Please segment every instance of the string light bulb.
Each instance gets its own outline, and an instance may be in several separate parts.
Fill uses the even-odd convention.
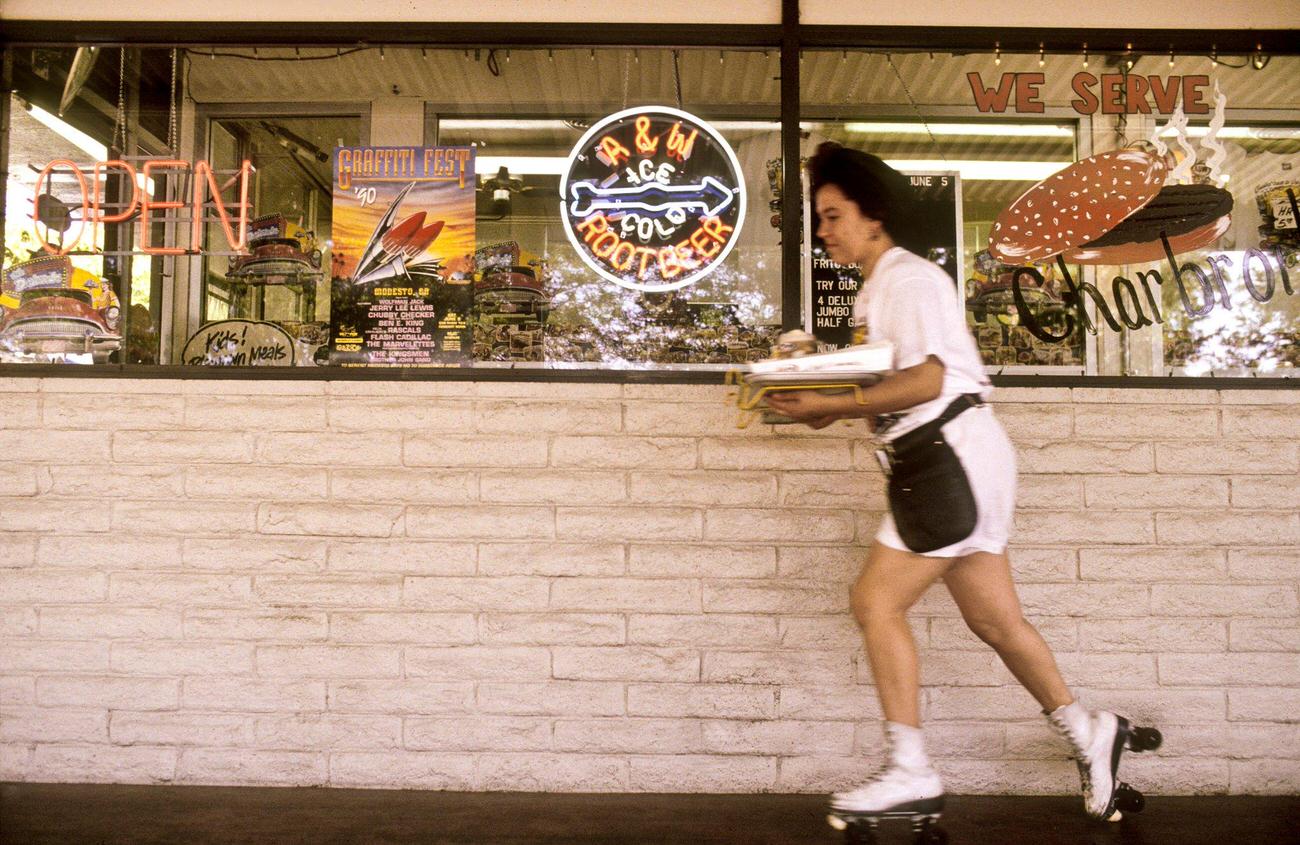
[[[995,42],[995,66],[1000,66],[1001,62],[1000,42]]]
[[[1125,53],[1126,57],[1126,70],[1131,70],[1134,65],[1134,61],[1131,56],[1132,48],[1132,43],[1126,43],[1126,49]]]
[[[1088,68],[1089,64],[1088,46],[1087,42],[1084,42],[1083,47],[1083,60],[1082,65],[1085,70]]]
[[[1262,44],[1257,42],[1255,54],[1251,58],[1252,66],[1257,70],[1262,70],[1267,63],[1267,62],[1262,52]]]
[[[1040,52],[1038,64],[1040,68],[1044,67],[1045,63],[1045,56],[1044,43],[1040,41]]]
[[[385,60],[385,48],[381,45],[379,49],[380,57],[381,61]]]
[[[1213,65],[1218,66],[1217,44],[1212,46],[1211,60]]]
[[[1175,64],[1175,57],[1173,48],[1171,45],[1168,63],[1169,67],[1173,68]]]

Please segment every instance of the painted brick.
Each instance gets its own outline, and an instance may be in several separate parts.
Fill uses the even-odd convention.
[[[862,635],[851,613],[846,610],[831,615],[817,616],[779,616],[779,645],[789,648],[837,650],[855,652],[862,647],[863,641]],[[918,645],[924,646],[928,642],[925,627],[926,621],[922,617],[908,620]]]
[[[775,548],[726,545],[715,546],[701,543],[686,544],[632,545],[629,550],[628,570],[630,575],[653,576],[698,576],[724,578],[737,577],[742,578],[770,576],[776,574],[776,552]]]
[[[312,573],[325,569],[326,547],[325,542],[297,539],[287,540],[253,537],[232,537],[215,539],[184,539],[182,559],[185,568],[212,571],[246,571],[251,573],[282,572]]]
[[[178,750],[169,748],[125,747],[105,745],[68,745],[38,744],[34,750],[28,775],[31,780],[38,782],[86,783],[103,782],[145,784],[168,783],[173,781],[177,766]]]
[[[777,573],[784,578],[800,578],[841,583],[847,588],[856,578],[866,561],[866,548],[839,545],[830,547],[819,546],[799,547],[782,546],[777,549]]]
[[[704,539],[714,541],[768,542],[796,542],[814,537],[819,542],[851,541],[854,537],[855,525],[852,511],[739,509],[715,508],[708,511],[705,522]]]
[[[256,511],[258,533],[352,537],[387,537],[402,534],[404,522],[404,508],[400,505],[378,506],[278,502],[260,505]]]
[[[478,549],[478,570],[481,575],[499,576],[504,575],[590,576],[623,574],[625,567],[625,553],[622,545],[614,544],[576,543],[553,543],[482,543]]]
[[[26,637],[35,635],[39,624],[36,610],[32,608],[6,608],[0,607],[0,640],[12,637]]]
[[[1107,618],[1145,616],[1151,603],[1147,587],[1121,584],[1022,584],[1018,589],[1022,605],[1028,614],[1037,615]]]
[[[111,436],[112,460],[122,462],[149,463],[175,463],[185,465],[196,463],[249,463],[253,457],[254,435],[240,432],[227,432],[219,437],[204,431],[117,431]],[[80,456],[86,450],[79,448],[67,454]]]
[[[182,567],[181,538],[145,537],[124,534],[120,536],[68,536],[43,535],[40,539],[35,562],[41,567],[78,568],[86,566],[86,562],[93,560],[99,568],[109,570],[134,569],[158,571],[177,570]]]
[[[1171,388],[1165,389],[1137,389],[1127,388],[1071,388],[1071,398],[1076,403],[1098,403],[1123,406],[1132,404],[1161,405],[1211,405],[1218,404],[1221,396],[1226,397],[1234,392],[1199,389]]]
[[[49,606],[40,609],[40,633],[43,638],[178,639],[182,633],[181,611],[177,609],[91,606]]]
[[[616,402],[587,402],[570,398],[559,401],[524,399],[496,400],[481,400],[474,403],[475,425],[479,431],[487,433],[513,433],[521,428],[540,433],[566,433],[586,434],[592,432],[614,432],[622,430],[622,406]]]
[[[255,457],[259,463],[334,466],[400,466],[402,462],[402,434],[371,431],[363,433],[331,433],[315,431],[308,433],[271,433],[259,435]]]
[[[327,779],[327,764],[325,755],[319,752],[203,749],[185,749],[176,767],[176,780],[180,783],[215,785],[308,786],[323,786]]]
[[[0,454],[20,456],[26,462],[68,464],[73,463],[103,466],[113,459],[121,460],[112,449],[113,438],[122,437],[123,433],[116,433],[110,438],[104,431],[47,431],[36,428],[12,429],[0,428]],[[152,462],[165,459],[155,456],[148,459]]]
[[[605,681],[609,680],[681,682],[694,681],[700,679],[700,657],[697,649],[654,648],[639,646],[628,647],[554,648],[552,674],[556,679]]]
[[[1078,509],[1084,505],[1084,488],[1085,478],[1091,482],[1092,477],[1051,474],[1033,475],[1027,474],[1017,477],[1016,504],[1017,509]],[[880,506],[882,510],[887,506],[882,492],[882,502]]]
[[[38,678],[36,684],[36,702],[43,707],[84,707],[88,705],[113,709],[159,711],[176,709],[179,703],[181,683],[178,679],[83,675],[79,676],[47,676]]]
[[[7,464],[0,467],[0,497],[34,496],[38,494],[38,470],[41,477],[42,492],[48,492],[52,484],[50,468],[33,465]],[[83,474],[92,475],[97,471],[103,471],[96,468]]]
[[[1074,410],[1069,405],[1031,404],[1008,404],[999,401],[995,406],[996,417],[1013,440],[1068,439],[1074,431]],[[1105,433],[1085,428],[1079,431],[1081,437],[1097,436]],[[1001,400],[1002,393],[1000,389],[996,395]]]
[[[484,613],[478,618],[478,640],[487,645],[621,645],[627,640],[624,617],[617,614],[579,614],[548,612],[532,614],[504,613]]]
[[[1020,441],[1017,445],[1017,462],[1021,473],[1028,474],[1058,473],[1103,474],[1131,474],[1152,472],[1156,467],[1153,449],[1150,443],[1119,443],[1088,441],[1077,441],[1036,445]]]
[[[253,744],[251,721],[245,716],[220,714],[137,712],[115,710],[110,714],[109,733],[112,743],[118,745],[245,747]]]
[[[481,500],[488,502],[562,504],[600,504],[623,501],[627,499],[627,484],[622,472],[551,470],[513,470],[482,472],[479,480]]]
[[[983,651],[991,648],[978,638],[961,619],[930,618],[928,622],[929,648],[940,650],[969,650]],[[1028,619],[1054,652],[1079,650],[1081,641],[1080,628],[1083,623],[1074,618],[1066,617],[1034,616]],[[1124,620],[1111,621],[1106,620],[1097,624],[1121,624]],[[918,637],[918,642],[924,642]]]
[[[689,754],[703,750],[700,722],[675,719],[651,719],[641,718],[607,719],[557,720],[554,727],[554,746],[557,751],[587,753]]]
[[[714,754],[790,755],[832,753],[852,747],[854,729],[852,724],[831,722],[781,721],[756,721],[723,720],[702,722],[704,750]]]
[[[1295,444],[1277,443],[1256,443],[1227,440],[1216,440],[1203,443],[1155,443],[1156,469],[1162,473],[1208,474],[1217,475],[1242,474],[1291,474],[1297,471],[1297,448]]]
[[[1256,508],[1294,511],[1300,508],[1300,475],[1271,477],[1234,477],[1231,481],[1231,504],[1237,508]]]
[[[1074,581],[1079,577],[1078,553],[1075,549],[1053,548],[1039,548],[1014,546],[1009,553],[1014,577],[1019,581],[1029,582]]]
[[[853,678],[853,664],[848,654],[788,651],[711,651],[705,653],[702,670],[702,680],[711,683],[827,685],[850,684]]]
[[[319,397],[262,395],[198,396],[191,395],[184,398],[184,427],[224,431],[236,430],[263,431],[316,432],[326,428],[325,398]]]
[[[132,500],[112,503],[112,524],[115,531],[145,534],[189,535],[246,533],[254,531],[257,515],[257,506],[243,502],[210,501],[197,506],[189,502]]]
[[[701,538],[703,518],[700,511],[688,508],[656,507],[616,508],[586,507],[557,507],[555,515],[555,535],[562,539],[587,539],[609,542],[628,537],[635,537],[640,540],[682,541]]]
[[[408,577],[404,579],[402,589],[402,604],[407,607],[434,610],[439,612],[496,610],[505,611],[541,610],[547,606],[549,584],[546,579],[521,576],[465,578],[441,577]]]
[[[276,500],[325,499],[329,489],[326,470],[289,466],[246,466],[196,465],[186,468],[184,478],[184,491],[186,496],[193,499],[218,498],[259,501]]]
[[[458,503],[474,501],[478,493],[478,479],[473,473],[464,471],[442,471],[391,467],[380,469],[333,469],[329,470],[328,491],[330,498],[347,502],[383,503],[418,502]]]
[[[777,642],[777,629],[776,620],[767,616],[728,613],[695,615],[675,614],[630,614],[627,621],[627,643],[656,646],[689,646],[693,644],[704,646],[774,646]]]
[[[752,580],[746,581],[712,581],[704,583],[703,604],[705,611],[719,612],[774,613],[824,613],[849,612],[848,591],[840,584],[827,585],[815,582],[795,582],[784,579],[777,581]]]
[[[329,638],[336,642],[358,644],[404,642],[426,644],[432,642],[454,644],[472,644],[477,640],[474,615],[466,613],[374,612],[331,612],[329,619]]]
[[[185,638],[192,640],[237,640],[277,642],[284,641],[324,641],[328,634],[327,614],[319,611],[300,609],[261,609],[249,610],[229,608],[211,609],[186,609],[183,626]]]
[[[674,469],[693,469],[697,462],[697,445],[695,440],[681,437],[646,437],[562,436],[553,438],[550,448],[550,462],[552,466],[577,468]]]
[[[728,401],[728,396],[735,389],[720,385],[668,384],[645,384],[627,383],[621,386],[624,399],[649,401],[654,403],[675,402],[710,403],[716,405],[725,405]]]
[[[777,499],[777,477],[771,473],[750,472],[684,471],[680,472],[631,472],[630,477],[630,497],[632,501],[654,504],[738,505],[761,506],[775,504]]]
[[[1223,405],[1289,405],[1300,404],[1300,397],[1293,388],[1270,390],[1252,390],[1246,389],[1221,391],[1220,400]]]
[[[165,392],[180,392],[187,396],[231,395],[240,396],[269,396],[274,395],[297,396],[317,396],[325,394],[327,382],[321,381],[275,380],[262,380],[182,379],[171,383],[172,387]],[[150,382],[159,386],[167,385],[168,382]]]
[[[1300,557],[1294,547],[1273,549],[1228,549],[1228,571],[1233,580],[1254,581],[1279,579],[1284,581],[1293,579],[1300,563]]]
[[[180,497],[184,491],[185,471],[181,467],[169,465],[142,465],[121,464],[105,466],[73,465],[42,466],[40,479],[41,493],[56,496],[84,496],[109,498],[122,497],[155,498],[166,496]]]
[[[334,575],[323,577],[260,575],[254,578],[254,595],[262,602],[276,606],[297,605],[312,607],[382,607],[399,605],[402,593],[402,579],[396,575]]]
[[[587,382],[568,382],[561,385],[553,383],[533,381],[496,381],[487,380],[474,382],[474,396],[488,398],[517,397],[532,399],[554,399],[560,391],[567,400],[619,399],[623,396],[622,385],[615,383]]]
[[[819,686],[784,685],[778,689],[778,712],[781,718],[810,719],[844,721],[881,720],[883,716],[874,688],[870,686],[850,685]]]
[[[9,530],[24,532],[107,532],[111,526],[111,513],[100,501],[59,499],[51,497],[0,499],[0,522]],[[68,518],[71,513],[76,515],[75,521]]]
[[[476,570],[476,549],[472,543],[445,543],[408,540],[348,540],[338,539],[329,541],[325,567],[330,571],[349,572],[393,572],[411,575],[469,575]]]
[[[359,752],[340,752],[329,755],[329,785],[336,787],[390,787],[400,783],[405,788],[436,790],[467,791],[475,788],[475,756],[425,752],[386,751],[377,753]]]
[[[469,713],[474,709],[474,682],[445,682],[411,678],[394,679],[330,680],[328,688],[328,707],[330,711],[349,713],[379,713],[424,715],[430,713]]]
[[[254,741],[260,748],[311,751],[394,749],[402,746],[403,720],[395,716],[320,714],[307,714],[288,714],[254,717],[253,722]]]
[[[108,739],[108,712],[101,710],[62,710],[50,708],[36,708],[24,709],[6,708],[0,722],[0,743],[106,743]]]
[[[1300,653],[1300,628],[1293,619],[1284,619],[1234,619],[1229,622],[1229,650],[1236,652],[1243,651],[1262,651]]]
[[[1173,654],[1159,656],[1160,683],[1168,685],[1179,686],[1203,686],[1252,685],[1265,678],[1271,686],[1300,686],[1300,664],[1293,653],[1234,653],[1229,660],[1208,661],[1199,655]]]
[[[1229,761],[1207,760],[1188,757],[1155,757],[1147,755],[1133,755],[1130,760],[1125,761],[1125,780],[1139,790],[1149,794],[1202,795],[1216,795],[1225,793],[1229,786]]]
[[[1223,580],[1228,572],[1225,552],[1215,549],[1117,548],[1102,548],[1080,550],[1080,576],[1085,581],[1150,582],[1218,582]]]
[[[447,539],[481,538],[486,539],[544,539],[556,536],[557,517],[551,507],[474,505],[458,506],[421,506],[411,505],[406,508],[406,534],[412,537]]]
[[[1229,780],[1228,791],[1233,794],[1266,795],[1290,796],[1295,794],[1296,784],[1300,782],[1300,760],[1275,760],[1255,759],[1248,762],[1229,761]]]
[[[684,579],[581,578],[564,578],[551,583],[550,606],[553,610],[575,611],[674,612],[695,612],[701,610],[701,587],[697,581]]]
[[[189,643],[148,643],[114,642],[111,649],[110,666],[114,672],[129,674],[178,676],[218,674],[227,675],[250,675],[253,667],[253,646],[249,644]]]
[[[1089,651],[1110,652],[1176,652],[1221,653],[1227,650],[1228,641],[1227,626],[1223,620],[1207,619],[1172,619],[1153,617],[1144,619],[1100,620],[1083,620],[1079,623],[1081,647]]]
[[[1108,405],[1078,405],[1074,407],[1075,433],[1078,437],[1102,437],[1112,440],[1159,440],[1175,434],[1179,437],[1216,437],[1219,431],[1218,407],[1186,407],[1139,405]]]
[[[418,399],[410,394],[394,397],[375,397],[365,396],[331,397],[327,400],[328,426],[331,430],[341,432],[373,432],[377,421],[382,421],[383,430],[392,431],[469,430],[474,424],[473,404],[467,401]]]
[[[440,680],[500,680],[521,681],[546,679],[551,676],[551,653],[545,648],[514,646],[453,646],[432,648],[406,648],[404,656],[404,666],[407,677],[427,677]]]
[[[459,398],[472,397],[475,392],[475,383],[470,381],[423,381],[402,379],[398,380],[330,381],[324,382],[327,394],[333,397],[397,397],[409,402],[413,398],[430,397]]]
[[[638,792],[682,792],[716,794],[721,793],[752,793],[773,791],[777,783],[777,759],[769,757],[730,757],[675,755],[674,756],[634,757],[629,758],[631,789]]]
[[[624,406],[624,427],[629,434],[658,435],[669,433],[674,435],[715,436],[724,431],[728,436],[766,437],[768,433],[766,426],[754,424],[744,429],[736,428],[741,415],[734,403],[719,401],[681,402],[666,401],[644,402],[627,402]]]
[[[1300,690],[1271,687],[1259,687],[1257,688],[1235,688],[1227,691],[1228,717],[1231,721],[1300,723]]]
[[[1158,584],[1151,587],[1151,609],[1153,614],[1164,616],[1245,617],[1295,617],[1300,610],[1297,601],[1296,589],[1291,586],[1271,586]]]
[[[36,679],[31,677],[19,677],[10,675],[0,676],[0,707],[20,707],[31,706],[36,703]]]
[[[108,578],[101,572],[10,570],[0,580],[0,604],[66,604],[103,601],[108,593]]]
[[[415,467],[542,467],[548,463],[548,443],[545,438],[526,436],[475,436],[432,434],[408,435],[403,440],[403,464]]]
[[[520,683],[482,682],[477,685],[477,709],[486,713],[521,715],[543,715],[572,717],[581,715],[600,716],[624,715],[625,709],[624,685],[619,682],[600,682],[552,680],[546,682]],[[634,715],[658,715],[650,713]]]
[[[284,678],[256,678],[186,677],[183,683],[181,702],[184,709],[201,711],[210,710],[244,712],[321,711],[325,709],[326,686],[323,680],[303,680]]]
[[[552,724],[551,719],[497,716],[449,718],[405,718],[402,734],[404,747],[411,750],[462,751],[548,751],[552,749]]]
[[[1300,440],[1300,416],[1293,407],[1255,407],[1227,406],[1222,409],[1222,434],[1227,437],[1256,440],[1282,439],[1291,441]]]
[[[1088,544],[1098,542],[1136,544],[1150,544],[1156,541],[1155,521],[1151,514],[1119,511],[1108,514],[1103,522],[1095,513],[1076,511],[1023,511],[1015,515],[1013,535],[1018,542],[1030,544]]]
[[[566,792],[626,792],[629,787],[628,761],[623,757],[591,754],[501,754],[485,753],[478,757],[476,789],[487,791]]]
[[[848,442],[838,440],[811,438],[776,440],[741,438],[705,438],[700,441],[700,466],[709,469],[736,470],[844,470],[851,465],[850,448]]]
[[[5,414],[0,415],[0,429],[38,429],[42,428],[41,417],[41,398],[35,392],[24,395],[5,392],[4,397]]]
[[[1215,510],[1225,508],[1229,502],[1229,487],[1227,479],[1203,476],[1186,476],[1153,474],[1140,476],[1106,476],[1088,477],[1084,479],[1084,495],[1087,508],[1101,510],[1150,510],[1153,506],[1194,510]]]
[[[109,578],[109,600],[116,603],[151,604],[243,603],[251,598],[251,578],[244,576],[156,573],[114,573]]]
[[[659,683],[661,684],[630,684],[627,689],[627,707],[629,715],[676,718],[771,719],[776,717],[776,689],[752,685]]]
[[[874,473],[850,472],[785,472],[780,475],[780,489],[779,504],[789,507],[814,507],[883,509],[887,505],[884,487],[880,482],[880,476]]]
[[[1272,546],[1289,544],[1300,545],[1300,513],[1266,513],[1237,511],[1229,513],[1195,514],[1175,513],[1156,513],[1156,533],[1161,543],[1182,543],[1204,545],[1255,545]]]
[[[256,651],[256,667],[258,676],[331,677],[380,678],[400,675],[399,654],[396,648],[375,646],[341,645],[260,645]]]

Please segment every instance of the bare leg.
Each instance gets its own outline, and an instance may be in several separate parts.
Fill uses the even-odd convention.
[[[1051,651],[1039,633],[1023,616],[1016,592],[1007,555],[981,552],[958,559],[943,578],[970,629],[996,651],[1010,671],[1048,713],[1074,700],[1063,680]]]
[[[863,632],[867,654],[886,720],[914,727],[920,727],[919,698],[919,672],[916,648],[906,618],[906,612],[924,592],[952,564],[952,559],[926,557],[873,543],[861,573],[851,590],[851,604],[856,619]]]

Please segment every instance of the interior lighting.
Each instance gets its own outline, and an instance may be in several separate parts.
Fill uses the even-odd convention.
[[[928,133],[938,136],[1026,137],[1043,137],[1074,138],[1075,130],[1071,126],[1044,124],[989,123],[985,124],[965,123],[930,123],[928,127]],[[927,135],[927,125],[919,123],[883,122],[850,122],[843,125],[845,131],[853,133],[883,135]]]

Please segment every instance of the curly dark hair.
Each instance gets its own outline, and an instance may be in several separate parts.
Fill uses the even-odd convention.
[[[812,195],[825,185],[834,185],[858,206],[863,215],[881,222],[884,230],[896,244],[915,251],[919,234],[916,222],[916,196],[908,177],[895,170],[875,155],[827,141],[820,144],[807,163]],[[814,206],[814,232],[818,223]]]

